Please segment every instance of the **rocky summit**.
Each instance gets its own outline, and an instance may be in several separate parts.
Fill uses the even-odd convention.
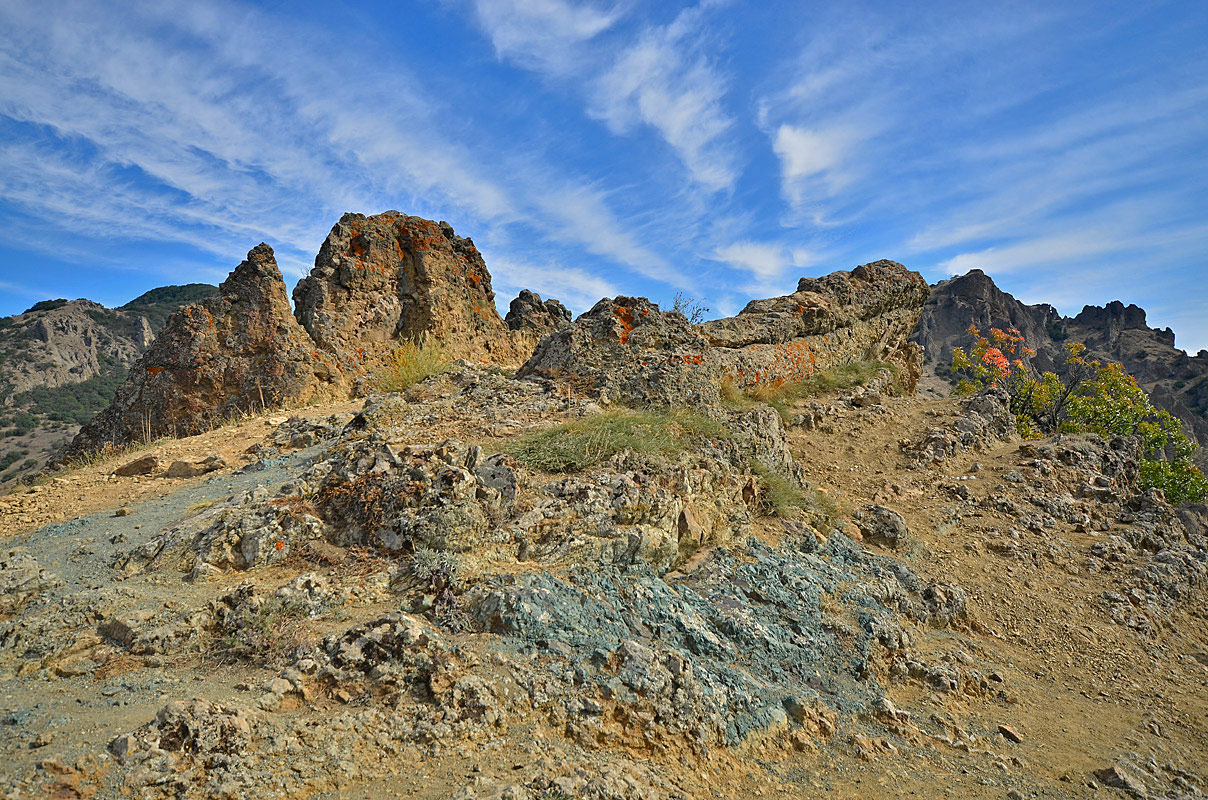
[[[451,225],[392,212],[376,215],[346,214],[333,228],[319,252],[312,272],[298,284],[293,294],[297,317],[320,349],[340,356],[349,367],[371,363],[385,355],[400,339],[418,341],[430,336],[453,356],[513,365],[525,360],[495,306],[490,274],[473,241],[456,235]]]
[[[925,347],[953,328],[936,311],[949,306],[1004,314],[1032,334],[1031,319],[976,280],[970,293],[938,302],[918,273],[885,260],[800,281],[793,294],[752,302],[734,317],[698,323],[641,297],[606,297],[575,320],[559,302],[523,291],[499,318],[482,256],[447,225],[391,213],[341,218],[290,303],[269,247],[257,245],[213,296],[175,313],[105,409],[76,440],[89,457],[0,503],[0,795],[16,798],[404,798],[474,800],[683,800],[720,797],[1198,798],[1208,792],[1208,611],[1208,506],[1174,503],[1146,482],[1138,437],[1081,433],[1022,440],[1008,392],[993,384],[966,398],[917,394]],[[387,357],[409,342],[444,354],[402,386],[375,380]],[[1124,308],[1120,337],[1143,323]]]
[[[505,365],[521,363],[544,333],[569,325],[569,312],[559,303],[527,291],[515,300],[507,322],[497,312],[489,273],[472,240],[457,236],[450,225],[392,212],[376,215],[346,214],[332,229],[316,258],[312,272],[295,287],[291,312],[286,286],[269,245],[257,245],[221,286],[219,297],[179,311],[132,370],[111,404],[76,436],[61,458],[165,436],[189,435],[212,428],[235,415],[363,392],[366,376],[402,342],[434,342],[445,356]]]

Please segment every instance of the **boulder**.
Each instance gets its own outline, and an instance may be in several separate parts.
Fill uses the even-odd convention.
[[[168,468],[165,475],[170,478],[190,478],[204,475],[223,468],[227,466],[227,461],[221,456],[215,453],[209,455],[200,461],[194,462],[183,460],[175,460]]]
[[[160,463],[158,457],[154,455],[147,455],[123,465],[114,470],[113,474],[120,477],[130,477],[138,475],[145,475],[155,473],[160,467]]]
[[[895,549],[905,544],[910,538],[908,526],[902,515],[890,508],[879,505],[872,505],[857,513],[856,520],[861,533],[865,540],[884,545]]]
[[[572,324],[545,337],[518,375],[568,379],[592,390],[608,400],[631,404],[669,405],[718,401],[717,383],[705,364],[709,343],[680,312],[661,312],[659,307],[645,298],[620,297],[600,301]]]

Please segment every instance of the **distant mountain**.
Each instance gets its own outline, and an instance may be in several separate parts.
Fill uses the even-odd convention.
[[[1185,431],[1208,450],[1208,350],[1191,357],[1175,347],[1175,334],[1168,328],[1161,330],[1147,327],[1145,310],[1116,301],[1103,306],[1087,306],[1074,318],[1063,317],[1049,304],[1025,305],[997,287],[991,278],[978,269],[935,285],[911,340],[924,347],[927,372],[943,378],[954,347],[971,343],[966,330],[972,323],[983,329],[1017,327],[1037,354],[1033,360],[1038,369],[1060,371],[1064,368],[1066,341],[1085,343],[1092,358],[1120,363],[1149,394],[1156,405],[1183,420]]]
[[[107,405],[132,364],[145,351],[171,314],[185,305],[216,295],[218,288],[204,283],[156,288],[114,310],[86,299],[41,301],[17,316],[0,318],[0,482],[6,482],[40,466],[53,448],[72,438],[79,427]]]

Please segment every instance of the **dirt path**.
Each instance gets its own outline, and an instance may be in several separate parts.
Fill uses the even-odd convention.
[[[214,482],[252,461],[245,453],[247,448],[261,441],[274,427],[293,415],[320,417],[332,415],[351,416],[362,407],[363,401],[348,401],[287,411],[274,411],[251,417],[243,421],[195,436],[163,441],[90,465],[58,474],[46,483],[28,488],[17,488],[0,498],[0,539],[84,515],[138,505],[203,482]],[[154,454],[165,467],[176,459],[195,461],[213,453],[223,456],[228,467],[197,478],[171,478],[161,475],[121,478],[112,474],[115,469],[136,459]]]

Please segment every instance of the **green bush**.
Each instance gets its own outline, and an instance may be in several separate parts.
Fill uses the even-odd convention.
[[[962,377],[957,392],[971,393],[993,385],[1007,390],[1020,434],[1030,438],[1060,432],[1091,432],[1102,436],[1125,435],[1140,438],[1142,455],[1139,467],[1139,487],[1161,489],[1172,504],[1208,500],[1208,481],[1193,460],[1199,448],[1183,433],[1181,422],[1167,412],[1156,408],[1138,382],[1119,365],[1084,358],[1085,345],[1067,342],[1066,374],[1039,373],[1020,357],[1031,355],[1018,331],[992,330],[987,338],[973,325],[969,330],[975,341],[969,352],[955,347],[952,371]]]
[[[209,646],[209,655],[222,663],[248,661],[271,665],[284,663],[293,649],[307,640],[302,626],[309,617],[309,610],[306,604],[297,600],[289,600],[270,595],[257,603],[242,603],[235,607],[222,621],[223,628]]]
[[[59,299],[47,300],[37,302],[23,313],[26,314],[43,311],[51,311],[66,305],[70,302],[66,299],[60,298]]]

